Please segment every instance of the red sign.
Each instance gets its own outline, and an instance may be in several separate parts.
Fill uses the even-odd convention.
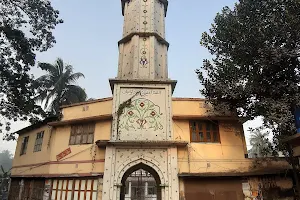
[[[57,161],[58,161],[70,154],[71,154],[71,151],[70,146],[69,148],[65,150],[56,156]]]

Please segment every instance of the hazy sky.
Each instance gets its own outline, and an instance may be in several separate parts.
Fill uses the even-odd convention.
[[[118,49],[117,42],[121,39],[122,35],[123,18],[121,10],[121,0],[52,0],[53,6],[59,10],[64,23],[59,25],[54,32],[57,42],[53,48],[46,52],[37,54],[37,60],[44,62],[53,62],[57,57],[61,57],[67,63],[73,65],[76,71],[81,72],[85,75],[85,79],[81,79],[78,83],[86,89],[87,93],[90,98],[100,98],[112,96],[108,80],[115,77],[117,73],[118,55]],[[201,97],[199,90],[201,87],[195,74],[194,70],[200,67],[204,58],[210,58],[208,51],[199,44],[201,34],[209,29],[217,12],[220,12],[224,6],[228,6],[232,7],[236,1],[232,0],[169,0],[169,6],[166,21],[166,39],[170,44],[168,56],[169,77],[174,80],[178,80],[173,97]],[[8,149],[14,152],[15,146],[15,142],[8,142],[0,141],[0,151],[4,149]],[[19,123],[13,126],[13,130],[17,130],[24,127],[24,123]],[[36,77],[40,76],[42,72],[35,68],[33,72]]]

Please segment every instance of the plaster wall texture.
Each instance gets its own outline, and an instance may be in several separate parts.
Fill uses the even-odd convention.
[[[104,115],[111,115],[112,111],[112,100],[111,98],[107,98],[105,99],[101,99],[97,101],[90,102],[86,102],[82,104],[74,105],[62,108],[62,112],[63,116],[62,120],[69,120],[78,119],[82,118],[99,116]]]
[[[168,80],[167,63],[167,58],[168,44],[165,40],[165,7],[161,1],[153,0],[133,0],[125,2],[124,13],[123,39],[119,43],[119,52],[118,79],[131,79],[164,80]]]
[[[275,176],[271,176],[273,177],[252,177],[248,178],[248,180],[243,182],[243,192],[245,196],[245,200],[255,200],[258,196],[262,195],[266,195],[267,194],[263,194],[268,190],[273,188],[278,187],[282,190],[287,190],[293,188],[293,182],[291,178]],[[286,196],[288,197],[275,197],[271,200],[290,200],[294,198],[292,197]]]
[[[123,31],[123,38],[132,33],[141,32],[151,32],[156,33],[163,38],[165,37],[165,10],[164,6],[160,1],[154,0],[141,1],[139,0],[131,0],[130,2],[125,4],[124,20]]]
[[[167,59],[167,45],[161,44],[155,36],[145,37],[141,37],[138,35],[134,35],[128,42],[119,44],[119,49],[118,78],[121,79],[137,79],[160,80],[165,80],[168,78]]]
[[[143,164],[150,167],[156,171],[159,176],[161,183],[160,187],[162,191],[162,199],[174,199],[174,200],[179,198],[179,192],[177,172],[177,159],[176,148],[151,148],[147,147],[139,148],[134,147],[122,148],[109,147],[107,150],[107,155],[111,155],[106,158],[105,167],[103,191],[103,199],[114,200],[120,199],[120,191],[122,184],[122,179],[126,171],[135,166],[139,164]]]
[[[70,125],[54,128],[51,140],[50,139],[50,127],[46,126],[39,128],[20,135],[18,139],[13,166],[39,164],[56,160],[56,155],[69,147]],[[135,99],[149,97],[151,101],[163,108],[168,110],[172,108],[174,115],[205,115],[206,111],[205,108],[200,108],[201,101],[179,101],[173,100],[171,105],[168,99],[171,94],[170,87],[165,85],[141,85],[146,88],[142,90],[139,85],[130,85],[126,84],[116,88],[117,92],[123,92],[127,94],[121,98],[117,97],[116,102],[118,105],[129,98],[138,91],[142,91],[141,95],[135,97]],[[166,140],[168,139],[175,140],[190,141],[189,120],[174,120],[174,124],[167,123],[171,118],[171,112],[165,111],[163,116],[160,116],[164,129],[155,131],[152,135],[147,131],[135,132],[137,131],[126,131],[122,132],[124,140],[139,139],[146,134],[145,140],[158,139]],[[195,144],[193,143],[190,145],[206,157],[207,155],[202,153],[209,151],[208,155],[212,158],[217,157],[224,159],[242,157],[244,153],[242,146],[241,139],[232,132],[223,131],[221,127],[220,133],[221,135],[221,144]],[[80,105],[71,106],[63,109],[64,116],[63,120],[78,119],[85,117],[101,116],[112,113],[112,99],[106,101],[102,101]],[[101,140],[111,140],[111,121],[99,121],[96,124],[94,141]],[[79,154],[65,161],[88,160],[91,158],[90,151],[80,152],[92,147],[88,145],[71,145],[72,155],[78,153]],[[25,171],[24,174],[49,174],[49,165],[44,166],[35,166],[19,168],[14,168],[11,173],[16,174]],[[80,167],[88,164],[79,164],[79,168],[75,168],[75,164],[64,164],[62,168],[55,166],[58,164],[51,164],[51,173],[61,173],[71,169],[70,173],[77,171],[86,172],[87,170],[82,171]],[[36,134],[43,130],[45,130],[42,148],[42,152],[33,152]],[[29,135],[30,136],[26,155],[20,156],[20,150],[22,142],[22,138]],[[186,165],[186,159],[182,162],[182,157],[187,155],[185,149],[179,149],[178,153],[181,159],[180,163],[184,162],[182,166]],[[86,112],[82,109],[86,106],[90,106]],[[230,145],[233,144],[236,146],[226,146],[222,144]],[[160,136],[156,137],[156,132]],[[197,156],[196,152],[193,156]],[[101,163],[96,164],[101,166]],[[100,169],[96,171],[102,171]]]
[[[236,114],[228,112],[221,113],[213,110],[211,105],[207,103],[205,99],[185,98],[174,98],[172,102],[173,106],[173,115],[176,116],[186,116],[191,117],[195,116],[199,117],[204,116],[202,117],[217,116],[223,117],[225,116],[233,118]],[[193,109],[188,109],[191,108]]]
[[[113,125],[111,139],[113,141],[124,141],[124,145],[129,140],[141,141],[150,140],[160,141],[173,140],[171,97],[171,85],[167,84],[116,84],[114,87],[113,110]],[[161,183],[161,191],[162,199],[171,199],[175,200],[179,198],[179,194],[177,158],[177,147],[171,147],[162,148],[160,147],[152,148],[145,146],[123,148],[121,144],[120,146],[106,146],[105,167],[103,182],[103,199],[112,200],[120,199],[122,183],[122,179],[127,170],[135,166],[142,164],[151,168],[158,173]]]
[[[129,84],[119,84],[115,86],[114,94],[115,94],[113,107],[113,121],[112,140],[124,140],[122,141],[131,140],[172,140],[171,115],[171,86],[169,85],[158,84],[154,85],[148,84],[139,85]],[[131,105],[123,108],[122,104],[130,99]],[[118,115],[118,109],[120,112],[120,106],[122,114]]]
[[[50,165],[50,174],[69,174],[80,173],[78,174],[87,173],[103,173],[105,153],[105,149],[99,149],[95,144],[75,145],[69,145],[69,142],[71,130],[71,126],[65,126],[61,127],[57,127],[53,134],[53,138],[52,143],[54,148],[52,150],[50,159],[52,161],[56,160],[56,155],[62,152],[70,146],[72,153],[64,158],[61,162],[55,165]],[[107,140],[110,135],[110,131],[111,121],[102,121],[95,124],[94,142],[98,140],[103,139]],[[71,164],[63,164],[64,160]],[[73,160],[75,162],[69,162]],[[86,163],[81,162],[85,161]]]
[[[54,174],[58,176],[77,174],[98,173],[102,174],[104,170],[104,166],[105,150],[98,148],[95,144],[73,145],[69,145],[71,126],[68,125],[55,128],[52,129],[52,133],[50,138],[50,129],[45,126],[20,136],[17,145],[16,154],[13,166],[12,175],[49,175]],[[95,125],[94,141],[101,140],[109,140],[111,131],[111,121],[99,121]],[[34,153],[32,149],[34,145],[35,138],[33,138],[37,132],[46,129],[42,146],[42,151]],[[27,152],[25,155],[19,156],[20,147],[22,142],[21,141],[22,137],[30,134]],[[57,161],[56,156],[65,150],[70,147],[71,153],[61,160]],[[30,165],[32,166],[25,166]]]
[[[273,161],[267,162],[263,165],[259,165],[255,163],[255,159],[251,159],[245,158],[245,154],[247,154],[246,144],[242,127],[237,121],[219,121],[220,143],[199,143],[190,141],[189,120],[173,120],[173,125],[174,139],[180,141],[188,141],[189,143],[187,147],[182,147],[178,148],[178,167],[179,173],[213,173],[236,172],[246,172],[260,170],[264,167],[271,169],[277,169],[275,168],[286,169],[290,167],[286,161]]]
[[[13,167],[20,166],[20,165],[25,166],[31,164],[36,164],[46,162],[50,159],[50,154],[51,148],[48,146],[50,138],[51,129],[49,126],[45,125],[37,129],[29,131],[29,132],[21,134],[18,138],[16,147],[15,154],[13,161]],[[35,152],[34,151],[34,147],[37,135],[40,132],[44,130],[43,143],[41,151]],[[13,168],[12,171],[12,175],[16,175],[25,174],[31,173],[30,167],[25,167],[21,168]],[[27,147],[26,154],[22,155],[20,155],[22,144],[23,138],[29,136],[28,144]],[[46,173],[50,167],[46,166],[42,166],[35,169],[37,173]]]

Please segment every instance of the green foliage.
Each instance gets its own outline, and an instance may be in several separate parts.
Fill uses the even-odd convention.
[[[254,129],[250,128],[251,135],[250,138],[250,145],[252,145],[252,147],[248,152],[250,158],[258,158],[267,157],[278,156],[278,154],[276,150],[274,148],[273,144],[269,141],[268,136],[271,134],[267,131],[268,132],[264,132],[264,127],[259,127]]]
[[[87,95],[83,88],[75,84],[78,79],[85,76],[81,72],[73,73],[73,67],[70,65],[66,65],[61,58],[58,58],[54,64],[44,63],[39,63],[39,67],[47,72],[47,74],[40,77],[35,81],[35,85],[37,89],[37,94],[36,100],[39,102],[44,104],[45,109],[54,115],[59,115],[60,106],[64,105],[68,105],[74,103],[82,102],[87,100]]]
[[[8,173],[6,172],[9,172],[12,166],[12,162],[13,158],[12,154],[7,150],[3,150],[5,151],[0,152],[0,167],[1,165],[0,176],[1,174],[4,175]]]
[[[243,121],[251,120],[258,116],[263,116],[265,126],[272,129],[275,145],[281,149],[285,147],[279,145],[279,140],[288,136],[296,133],[295,120],[293,115],[295,108],[299,106],[299,99],[300,95],[299,88],[300,75],[299,77],[300,19],[300,1],[294,0],[242,0],[232,9],[227,7],[223,8],[222,12],[217,14],[209,33],[205,32],[202,36],[201,43],[215,57],[211,60],[204,60],[203,67],[196,71],[200,80],[204,87],[201,91],[204,96],[208,98],[213,105],[220,110],[224,108],[236,111]]]
[[[292,156],[292,150],[280,141],[285,138],[296,133],[294,113],[296,108],[300,106],[300,65],[299,61],[300,45],[300,1],[296,0],[241,0],[231,9],[227,7],[223,8],[222,12],[217,14],[210,30],[202,34],[201,44],[209,50],[213,57],[213,60],[204,60],[203,65],[201,69],[196,70],[200,81],[204,87],[201,92],[214,106],[214,108],[221,111],[226,110],[236,111],[242,122],[253,119],[259,116],[263,117],[264,123],[264,127],[271,129],[273,136],[273,142],[277,150],[283,152],[289,162],[293,167],[293,172],[299,197],[300,195],[300,188],[295,165],[299,165],[299,161]]]
[[[63,22],[59,17],[59,12],[52,7],[50,2],[46,0],[2,0],[0,3],[0,87],[0,107],[1,121],[7,121],[5,124],[0,123],[0,132],[3,126],[7,130],[6,139],[15,139],[13,135],[9,134],[10,124],[8,121],[27,120],[33,122],[37,119],[36,115],[43,114],[43,110],[34,103],[33,77],[29,73],[30,68],[34,66],[36,60],[35,53],[39,51],[45,51],[51,47],[56,42],[52,32],[58,24]]]

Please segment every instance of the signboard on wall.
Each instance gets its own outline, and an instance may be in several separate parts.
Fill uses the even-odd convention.
[[[71,151],[70,146],[69,148],[65,150],[56,156],[57,161],[58,161],[70,154],[71,154]]]

